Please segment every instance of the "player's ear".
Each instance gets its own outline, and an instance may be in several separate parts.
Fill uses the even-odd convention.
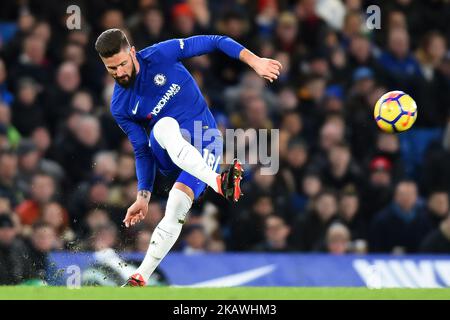
[[[131,46],[130,52],[133,57],[137,56],[136,55],[136,51],[135,46]]]

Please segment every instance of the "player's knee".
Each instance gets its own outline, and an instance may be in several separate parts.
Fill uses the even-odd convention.
[[[192,205],[192,199],[188,195],[188,194],[176,188],[172,188],[169,194],[167,203],[166,208],[165,218],[169,219],[173,223],[180,224],[184,224],[188,212]]]
[[[173,118],[169,117],[163,117],[157,122],[153,128],[153,133],[156,140],[160,145],[161,147],[165,148],[168,144],[168,140],[175,134],[176,134],[180,131],[178,122]]]

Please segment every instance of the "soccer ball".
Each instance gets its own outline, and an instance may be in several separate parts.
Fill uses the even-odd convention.
[[[406,131],[406,130],[410,129],[416,120],[417,116],[417,106],[414,100],[407,94],[401,91],[390,91],[382,96],[377,102],[374,109],[374,117],[377,124],[381,130],[389,133]]]

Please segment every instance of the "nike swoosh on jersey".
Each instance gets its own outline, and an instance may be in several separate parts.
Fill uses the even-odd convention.
[[[136,115],[140,101],[139,99],[135,107],[132,111],[133,115]]]

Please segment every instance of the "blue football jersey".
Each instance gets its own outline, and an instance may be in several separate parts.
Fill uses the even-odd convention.
[[[173,39],[158,43],[137,52],[136,56],[140,67],[133,84],[128,88],[124,88],[116,83],[111,101],[111,113],[118,124],[127,135],[133,146],[136,160],[136,170],[138,181],[138,190],[147,190],[152,191],[156,168],[154,156],[149,145],[146,128],[151,128],[160,119],[167,116],[175,118],[180,124],[193,119],[204,113],[208,106],[194,79],[180,61],[183,59],[208,53],[216,50],[220,50],[232,58],[239,59],[239,54],[244,47],[229,37],[214,35],[203,35],[180,39]]]

